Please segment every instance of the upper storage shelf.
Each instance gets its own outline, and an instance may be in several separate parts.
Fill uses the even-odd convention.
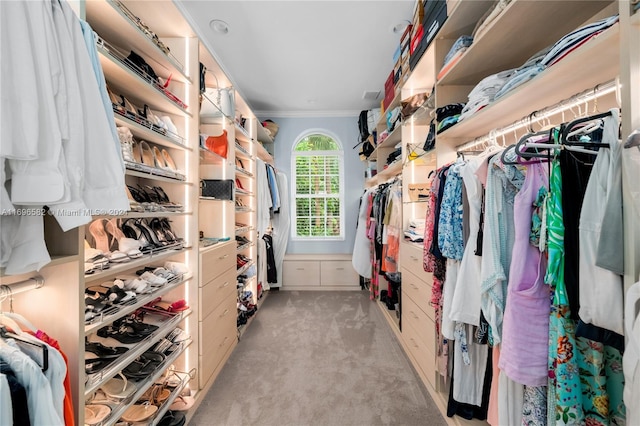
[[[274,141],[259,121],[257,124],[257,137],[258,141],[265,143],[273,143]]]
[[[110,87],[118,94],[123,94],[138,107],[140,107],[146,104],[153,110],[172,114],[187,115],[192,116],[180,104],[169,98],[166,94],[155,87],[130,67],[126,66],[118,56],[117,52],[111,52],[106,44],[99,43],[97,47],[105,77]]]
[[[449,12],[449,16],[438,33],[437,39],[455,39],[461,35],[466,34],[471,34],[476,23],[494,2],[485,0],[476,0],[472,1],[464,0],[459,0]],[[432,42],[427,49],[403,86],[404,96],[426,91],[430,92],[435,83],[436,68],[436,51],[435,47],[436,43]]]
[[[437,138],[447,138],[447,144],[454,145],[469,140],[488,134],[491,129],[504,126],[523,118],[532,112],[557,103],[583,91],[612,80],[619,75],[619,46],[620,42],[619,23],[615,25],[592,39],[563,59],[545,70],[534,78],[478,112],[441,133]]]
[[[170,75],[173,80],[184,82],[192,82],[186,74],[183,66],[171,53],[167,54],[153,41],[152,36],[141,29],[136,22],[137,18],[121,7],[120,1],[102,0],[86,1],[86,14],[87,20],[100,37],[126,51],[133,51],[139,54],[143,54],[158,76],[166,80]],[[148,29],[153,32],[153,27]]]
[[[552,44],[569,32],[580,26],[612,2],[608,0],[581,1],[578,8],[575,1],[547,1],[542,6],[539,2],[526,0],[513,0],[502,12],[482,33],[473,43],[459,60],[439,81],[438,85],[474,85],[486,76],[502,71],[520,66],[535,53]],[[453,16],[457,15],[457,11],[462,5],[454,11]],[[462,1],[462,4],[476,2]]]

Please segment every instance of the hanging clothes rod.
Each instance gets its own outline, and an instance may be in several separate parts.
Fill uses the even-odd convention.
[[[457,151],[466,151],[495,139],[496,138],[523,128],[529,127],[534,120],[542,120],[557,114],[565,112],[580,105],[585,104],[607,94],[614,92],[618,93],[620,86],[618,79],[616,79],[596,86],[593,88],[577,94],[556,104],[534,112],[523,118],[502,128],[492,130],[489,134],[483,136],[461,145],[456,148]]]
[[[45,280],[42,276],[38,275],[24,280],[13,283],[0,285],[0,302],[13,295],[34,289],[40,288],[44,286]]]

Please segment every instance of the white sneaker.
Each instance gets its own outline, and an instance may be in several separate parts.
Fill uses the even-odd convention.
[[[156,275],[149,271],[145,271],[140,277],[142,279],[146,281],[152,285],[153,286],[162,286],[166,284],[168,280],[160,276]]]

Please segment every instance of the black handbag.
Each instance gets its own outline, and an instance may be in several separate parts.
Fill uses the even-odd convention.
[[[233,200],[234,188],[234,180],[229,180],[203,179],[200,184],[201,190],[201,196],[223,200]]]
[[[423,146],[423,149],[425,152],[430,151],[435,148],[436,138],[436,125],[434,119],[432,119],[429,127],[429,131],[426,138],[425,142]]]

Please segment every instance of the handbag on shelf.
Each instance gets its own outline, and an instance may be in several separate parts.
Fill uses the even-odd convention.
[[[401,112],[402,119],[406,119],[418,110],[427,100],[429,96],[427,92],[416,94],[405,100],[401,102],[402,109]]]
[[[202,102],[200,114],[201,118],[213,118],[225,116],[233,120],[235,116],[234,94],[233,87],[227,88],[206,88],[205,93],[205,100]]]
[[[233,200],[234,186],[234,180],[203,179],[200,183],[201,191],[201,196],[223,200]]]
[[[429,131],[422,149],[426,152],[431,150],[435,148],[436,138],[436,128],[435,119],[432,119],[429,126]]]
[[[208,150],[215,153],[223,158],[227,158],[228,152],[228,142],[227,131],[224,129],[222,134],[217,136],[210,136],[206,138],[205,145]]]
[[[414,183],[408,185],[408,189],[409,197],[411,201],[418,201],[426,199],[429,195],[430,191],[430,183]]]

